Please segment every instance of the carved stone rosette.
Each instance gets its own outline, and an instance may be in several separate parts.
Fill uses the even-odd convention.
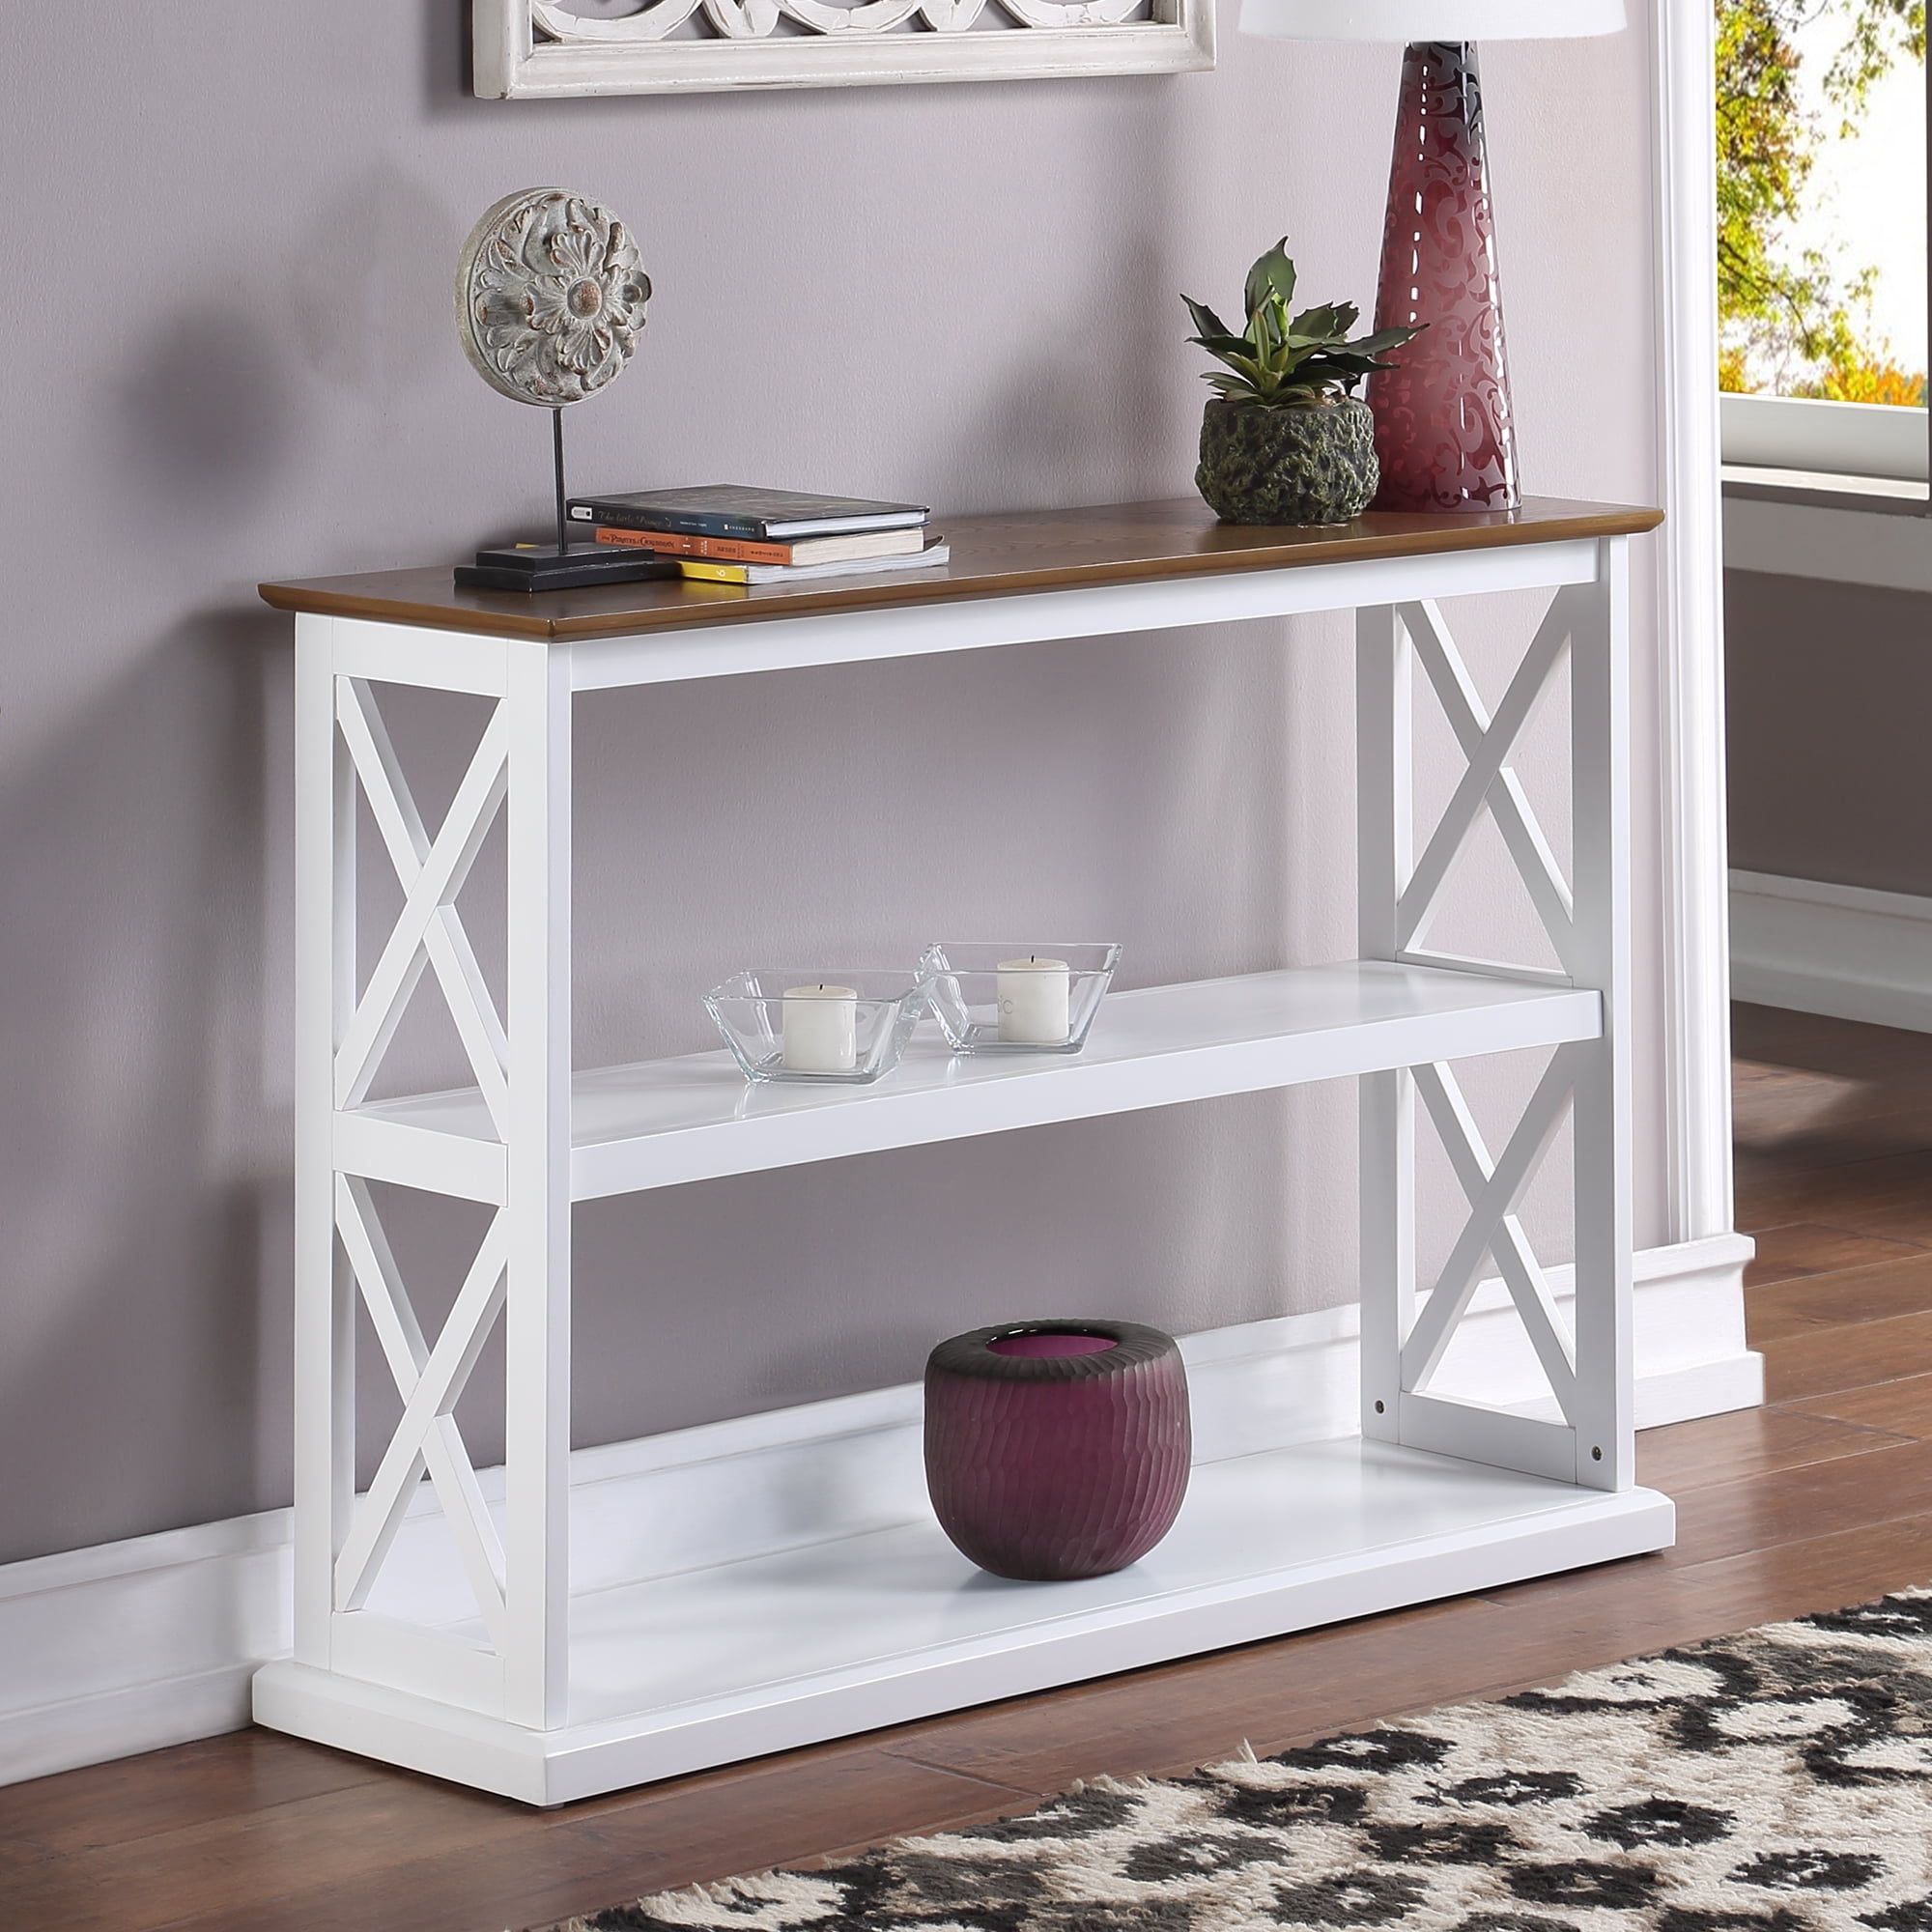
[[[631,233],[611,212],[586,197],[556,187],[531,187],[505,196],[482,215],[466,242],[456,270],[455,309],[459,335],[469,360],[492,386],[516,401],[549,409],[576,403],[605,386],[620,373],[635,350],[651,290]]]

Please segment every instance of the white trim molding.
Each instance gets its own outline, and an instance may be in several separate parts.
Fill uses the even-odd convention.
[[[1680,1242],[1730,1233],[1733,1223],[1729,1016],[1719,429],[1717,351],[1714,28],[1711,8],[1656,0],[1652,10],[1660,490],[1666,518],[1660,533],[1658,629],[1663,793],[1661,859],[1663,918],[1668,1234]]]
[[[1731,982],[1736,999],[1886,1026],[1932,1032],[1932,898],[1740,870],[1731,874],[1732,922],[1735,943]]]
[[[255,1668],[291,1651],[292,1560],[290,1512],[281,1510],[0,1567],[0,1785],[245,1726]],[[580,1588],[595,1587],[602,1563],[647,1575],[639,1545],[675,1551],[679,1567],[719,1563],[888,1526],[924,1510],[918,1386],[906,1385],[577,1452],[570,1467]],[[1359,1309],[1353,1305],[1209,1331],[1185,1340],[1202,1460],[1355,1433]],[[1733,1235],[1639,1254],[1635,1268],[1636,1424],[1646,1428],[1755,1405],[1762,1400],[1762,1360],[1745,1346],[1741,1279],[1751,1242]],[[1499,1280],[1480,1289],[1436,1377],[1440,1393],[1553,1414],[1531,1342]],[[472,1611],[434,1493],[424,1485],[399,1535],[373,1606],[424,1623],[458,1620]],[[501,1521],[502,1471],[480,1471],[480,1492]],[[1560,1300],[1571,1296],[1570,1269],[1548,1270]]]

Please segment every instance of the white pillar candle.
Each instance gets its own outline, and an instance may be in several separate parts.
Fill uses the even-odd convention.
[[[855,1071],[857,1060],[856,1015],[857,990],[846,986],[818,984],[789,988],[782,994],[782,1065],[786,1070],[812,1073],[841,1073]]]
[[[996,982],[1000,1041],[1013,1044],[1064,1045],[1069,1035],[1069,969],[1065,960],[1032,955],[999,962]]]

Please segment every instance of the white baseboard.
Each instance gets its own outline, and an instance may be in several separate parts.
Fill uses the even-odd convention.
[[[1730,891],[1733,994],[1738,1000],[1888,1026],[1932,1032],[1932,898],[1735,870]]]
[[[249,1721],[249,1681],[257,1665],[290,1649],[290,1514],[284,1509],[0,1567],[0,1784],[240,1728]],[[594,1587],[605,1565],[631,1577],[646,1573],[643,1549],[681,1569],[903,1521],[924,1508],[916,1384],[588,1449],[573,1456],[573,1524],[577,1587]],[[1186,1338],[1199,1457],[1215,1460],[1264,1446],[1354,1433],[1358,1310],[1352,1306],[1233,1326]],[[1762,1398],[1761,1359],[1746,1348],[1741,1276],[1751,1243],[1732,1235],[1639,1254],[1635,1271],[1636,1414],[1642,1428],[1756,1405]],[[1481,1289],[1437,1375],[1438,1392],[1536,1411],[1541,1372],[1499,1282]],[[370,1606],[433,1624],[466,1615],[470,1607],[433,1495],[422,1493],[398,1538]],[[748,1483],[744,1459],[769,1459],[772,1475]],[[493,1504],[500,1501],[500,1470],[480,1478]],[[1569,1293],[1568,1269],[1550,1270],[1559,1296]]]

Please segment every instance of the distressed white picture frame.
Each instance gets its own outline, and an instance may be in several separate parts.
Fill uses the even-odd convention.
[[[832,0],[644,0],[638,13],[618,17],[582,17],[563,12],[549,0],[473,0],[474,93],[495,99],[1160,72],[1211,69],[1214,64],[1214,0],[863,0],[848,7]]]

